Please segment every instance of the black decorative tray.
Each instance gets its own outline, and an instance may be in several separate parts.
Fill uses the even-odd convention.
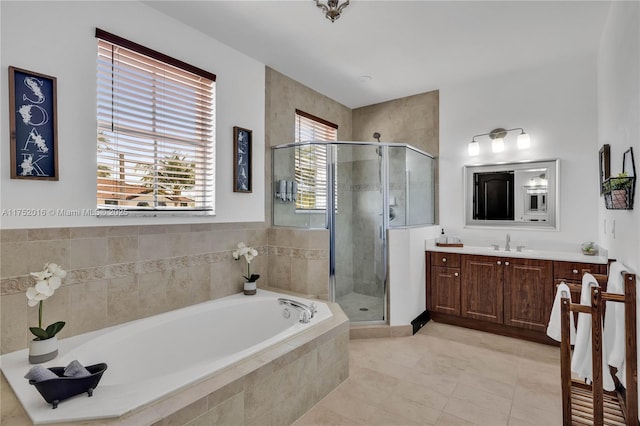
[[[53,378],[37,382],[29,379],[29,384],[34,385],[46,402],[51,403],[53,409],[57,408],[58,403],[73,396],[81,394],[86,392],[91,397],[101,378],[107,367],[107,363],[101,363],[84,367],[92,374],[82,377],[68,377],[62,376],[66,367],[50,367],[49,370],[56,374],[59,378]]]

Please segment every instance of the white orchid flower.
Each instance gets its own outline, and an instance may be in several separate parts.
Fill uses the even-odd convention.
[[[62,281],[61,277],[56,276],[52,276],[54,277],[49,278],[48,282],[48,286],[53,290],[55,290],[59,288],[61,286],[62,282]]]
[[[37,281],[42,281],[48,279],[54,274],[50,273],[45,267],[45,270],[37,272],[31,272],[30,275],[34,277]]]
[[[58,265],[54,263],[50,263],[45,265],[45,269],[55,277],[60,278],[58,279],[63,279],[67,276],[67,272],[64,270]]]
[[[238,260],[241,256],[243,256],[248,252],[249,248],[242,242],[239,242],[237,246],[237,250],[233,251],[233,255],[234,259]]]
[[[40,301],[45,300],[49,297],[49,296],[40,291],[34,287],[29,287],[27,290],[26,295],[28,299],[28,305],[31,307],[36,306]]]

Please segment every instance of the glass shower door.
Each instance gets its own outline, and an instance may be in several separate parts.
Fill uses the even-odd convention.
[[[332,249],[332,276],[335,300],[342,308],[352,322],[385,320],[386,254],[386,223],[383,216],[384,210],[384,151],[386,147],[367,145],[358,145],[340,144],[333,147],[333,172],[336,183],[333,188],[335,192],[333,217],[329,218],[330,232],[335,233],[331,239],[335,245]]]

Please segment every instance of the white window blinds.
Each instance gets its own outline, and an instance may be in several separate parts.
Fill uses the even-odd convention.
[[[214,212],[215,94],[215,75],[209,73],[101,30],[95,30],[98,41],[97,70],[97,209],[160,210],[204,211],[210,213]]]
[[[325,210],[327,206],[327,146],[309,144],[296,147],[295,164],[295,176],[298,187],[298,194],[295,208],[302,210]],[[337,127],[339,126],[296,109],[295,124],[295,142],[322,141],[337,141]]]

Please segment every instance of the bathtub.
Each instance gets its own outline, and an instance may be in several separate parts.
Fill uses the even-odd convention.
[[[297,309],[279,304],[277,298],[284,297],[309,304],[313,301],[263,290],[252,296],[239,294],[203,303],[116,326],[60,340],[59,354],[58,358],[41,365],[48,366],[64,366],[75,359],[86,365],[104,362],[109,366],[91,399],[84,394],[62,402],[54,411],[23,377],[31,366],[27,360],[27,349],[0,356],[0,368],[34,424],[77,421],[118,417],[198,382],[264,349],[290,338],[331,317],[332,313],[327,304],[314,300],[318,310],[309,323],[300,323]]]

